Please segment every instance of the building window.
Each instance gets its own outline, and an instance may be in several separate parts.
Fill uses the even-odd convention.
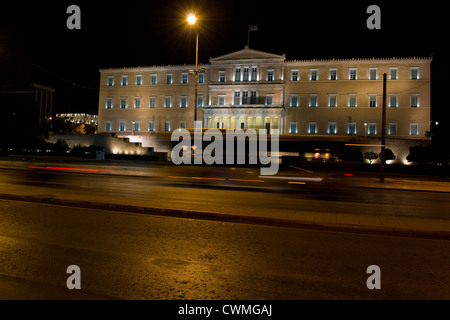
[[[274,70],[267,70],[267,81],[274,81]]]
[[[186,122],[185,121],[181,121],[179,124],[179,129],[181,130],[182,129],[186,129]]]
[[[310,79],[311,81],[315,81],[318,80],[318,70],[316,69],[310,69]]]
[[[197,106],[198,108],[202,108],[204,105],[204,100],[203,96],[198,96],[197,99]]]
[[[410,135],[417,136],[418,134],[418,124],[410,124]]]
[[[164,108],[172,108],[172,97],[165,97],[164,104]]]
[[[291,122],[290,125],[289,129],[289,133],[293,134],[297,134],[297,122]]]
[[[150,97],[149,102],[149,108],[156,108],[156,97]]]
[[[351,107],[357,107],[357,102],[356,95],[349,95],[349,101],[348,106]]]
[[[171,130],[170,121],[165,121],[164,124],[164,131],[166,132],[170,132]]]
[[[126,75],[122,75],[121,80],[121,85],[123,86],[127,86],[128,84],[128,76]]]
[[[188,102],[188,97],[186,96],[181,96],[180,99],[180,108],[187,108]]]
[[[308,133],[311,134],[317,134],[317,123],[315,122],[309,122],[308,125]]]
[[[337,69],[329,69],[329,80],[337,80]]]
[[[140,130],[140,122],[138,121],[133,121],[133,131],[135,132],[139,132]]]
[[[157,83],[157,74],[151,74],[151,79],[150,84],[152,85],[156,85]]]
[[[171,74],[166,74],[166,84],[172,84],[173,82],[173,75]]]
[[[328,106],[331,107],[337,107],[337,96],[334,94],[330,94],[329,97]]]
[[[296,94],[292,94],[294,95],[290,95],[290,107],[298,107],[298,95]]]
[[[299,81],[299,71],[297,70],[291,70],[291,81]]]
[[[127,108],[127,98],[125,97],[121,97],[120,100],[120,108]]]
[[[218,105],[222,106],[225,105],[225,97],[224,95],[220,95],[219,97],[218,95]]]
[[[113,107],[113,102],[112,98],[107,98],[106,101],[106,109],[112,109]]]
[[[204,83],[205,79],[204,81],[204,73],[198,73],[198,83]]]
[[[249,79],[249,68],[244,68],[243,75],[243,81],[248,81]]]
[[[268,94],[267,96],[266,94],[266,99],[265,104],[268,105],[273,105],[273,95]]]
[[[154,121],[150,121],[149,123],[148,130],[150,132],[154,132],[155,130],[155,123]]]
[[[411,80],[415,80],[419,79],[419,68],[417,67],[412,67],[410,70],[410,78]]]
[[[317,107],[317,95],[315,94],[310,94],[309,97],[309,107]]]
[[[243,105],[247,105],[248,103],[248,91],[243,91],[242,94],[243,92],[242,99],[242,103]]]
[[[107,82],[107,86],[114,86],[114,76],[108,76]]]
[[[369,68],[369,80],[377,80],[377,69],[375,68]]]
[[[112,131],[111,121],[110,123],[110,121],[106,121],[105,124],[105,131],[108,132]]]
[[[188,73],[182,73],[181,78],[181,83],[183,84],[187,84],[188,82]]]
[[[124,132],[126,129],[126,127],[125,122],[121,121],[120,123],[119,121],[119,130],[120,132]]]
[[[389,107],[398,107],[398,96],[396,95],[390,95],[389,98]]]
[[[357,69],[355,68],[350,68],[349,71],[349,80],[356,80],[357,78]]]
[[[240,105],[241,101],[240,100],[240,91],[236,91],[234,95],[234,105]]]
[[[410,98],[410,104],[412,108],[416,108],[419,107],[419,96],[417,95],[411,95]]]
[[[398,78],[398,68],[396,67],[392,68],[390,68],[389,77],[390,80],[397,80]]]
[[[397,135],[397,123],[389,123],[388,128],[388,135]]]
[[[226,73],[222,71],[220,71],[219,74],[219,82],[225,82],[226,80]]]
[[[240,80],[241,82],[241,70],[240,68],[236,68],[235,71],[235,81],[239,82]]]
[[[255,91],[251,91],[250,104],[256,104],[257,102],[257,92]]]
[[[328,122],[328,126],[327,133],[330,134],[337,134],[337,126],[335,122],[330,122],[329,124]]]
[[[136,85],[142,85],[142,75],[136,75]]]
[[[257,81],[257,68],[255,67],[252,68],[251,81]]]
[[[367,134],[370,135],[375,135],[377,134],[376,123],[368,123],[368,129]]]
[[[135,108],[140,108],[141,106],[141,97],[135,97],[134,109]]]
[[[369,107],[377,107],[377,96],[375,95],[370,95],[369,98]]]
[[[350,135],[355,135],[356,133],[356,123],[352,122],[348,123],[347,133]]]

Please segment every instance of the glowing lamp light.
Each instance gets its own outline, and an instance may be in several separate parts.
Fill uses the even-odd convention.
[[[188,23],[192,25],[196,23],[197,19],[195,15],[194,14],[190,14],[187,18]]]

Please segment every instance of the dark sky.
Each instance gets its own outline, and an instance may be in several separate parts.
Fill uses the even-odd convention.
[[[281,54],[285,53],[288,59],[415,56],[426,57],[433,55],[432,72],[433,94],[433,118],[442,118],[450,107],[444,104],[448,100],[444,91],[449,83],[450,63],[447,39],[450,28],[447,24],[446,9],[442,1],[314,1],[308,2],[302,1],[188,0],[106,1],[44,1],[27,2],[15,1],[6,5],[4,0],[0,6],[0,64],[7,65],[19,58],[13,59],[5,50],[11,51],[33,70],[38,70],[33,81],[57,88],[56,112],[82,112],[97,113],[98,101],[99,67],[139,66],[195,63],[195,41],[194,34],[185,23],[186,12],[195,10],[200,20],[199,62],[208,62],[210,58],[241,49],[246,45],[249,24],[258,25],[259,30],[251,33],[250,48]],[[366,26],[367,15],[366,10],[371,3],[381,7],[381,30],[369,30]],[[70,30],[66,28],[67,6],[77,4],[81,10],[81,30]]]

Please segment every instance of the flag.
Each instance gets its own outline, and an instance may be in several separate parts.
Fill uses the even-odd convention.
[[[249,31],[258,31],[258,26],[256,25],[249,25]]]

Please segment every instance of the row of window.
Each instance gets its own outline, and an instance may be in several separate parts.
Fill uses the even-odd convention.
[[[138,121],[133,121],[132,124],[132,131],[135,132],[140,132],[141,130],[141,123]],[[119,121],[118,126],[118,131],[121,132],[126,132],[127,130],[125,121]],[[106,121],[105,124],[105,132],[110,132],[113,130],[111,121]],[[148,132],[153,132],[156,130],[155,127],[155,121],[150,121],[148,124]],[[163,131],[168,132],[172,131],[171,130],[171,125],[170,121],[165,121]],[[179,123],[179,128],[182,129],[186,128],[186,123],[187,122],[183,121]]]
[[[250,91],[250,96],[248,91],[236,91],[234,96],[233,105],[262,104],[269,105],[273,105],[273,94],[268,94],[262,99],[258,97],[256,91]],[[388,95],[387,103],[388,107],[399,107],[399,100],[398,95],[394,94]],[[291,94],[289,98],[289,107],[299,107],[300,103],[299,96],[298,94]],[[419,108],[419,94],[411,94],[409,104],[411,108]],[[318,107],[318,94],[309,94],[308,107]],[[338,103],[337,94],[328,94],[328,107],[337,107]],[[348,95],[347,107],[358,107],[357,95]],[[369,107],[378,107],[378,95],[368,95],[368,103]],[[173,108],[173,100],[172,96],[164,96],[164,108]],[[188,108],[188,96],[181,96],[179,100],[179,108]],[[120,100],[119,108],[124,109],[129,107],[128,97],[121,97]],[[148,104],[148,108],[156,108],[157,96],[150,96]],[[133,107],[138,108],[142,108],[142,97],[135,97]],[[217,105],[225,105],[225,95],[219,95],[217,98]],[[204,107],[204,96],[197,96],[197,107]],[[113,109],[113,98],[106,98],[106,109]]]
[[[364,134],[369,135],[377,135],[377,123],[364,123]],[[326,134],[338,134],[337,122],[328,122]],[[354,122],[348,122],[346,133],[350,135],[357,135],[357,124]],[[318,129],[317,122],[308,122],[307,134],[318,134]],[[409,135],[415,136],[419,135],[418,124],[414,123],[410,123]],[[397,135],[397,123],[388,123],[388,135]],[[298,122],[290,122],[289,129],[289,134],[298,134]],[[132,132],[141,132],[141,123],[138,121],[132,121]],[[119,121],[118,128],[118,132],[126,132],[126,121]],[[164,121],[163,132],[171,132],[171,121]],[[111,121],[105,121],[105,132],[110,132],[113,130]],[[150,121],[148,124],[148,132],[155,132],[155,121]],[[179,124],[179,129],[183,129],[186,128],[186,122],[182,120]]]
[[[173,100],[172,96],[164,96],[164,108],[173,108]],[[129,103],[127,97],[120,97],[119,109],[125,109],[129,108]],[[188,108],[188,96],[181,96],[179,100],[179,108]],[[133,102],[133,106],[136,110],[142,107],[142,97],[135,97]],[[148,107],[151,108],[156,108],[156,103],[157,99],[156,95],[149,98]],[[112,109],[114,106],[113,102],[113,98],[106,98],[106,102],[105,105],[106,109]],[[204,100],[203,96],[197,96],[197,107],[200,108],[204,106]]]
[[[237,82],[260,81],[259,77],[258,68],[236,68],[234,71],[233,81]],[[349,68],[348,73],[348,80],[358,80],[358,68]],[[368,77],[369,80],[378,80],[379,77],[377,68],[369,68]],[[408,79],[415,80],[419,79],[419,67],[410,67],[410,78]],[[389,70],[389,80],[398,80],[398,67],[391,67]],[[319,80],[318,69],[309,69],[309,79],[307,80],[314,81]],[[328,80],[338,80],[337,68],[330,68],[328,72]],[[275,73],[273,69],[266,70],[265,81],[275,81]],[[292,69],[290,79],[292,81],[300,81],[300,74],[298,69]],[[226,71],[219,71],[218,82],[227,82]],[[150,74],[150,84],[154,85],[158,84],[158,74]],[[189,80],[188,73],[181,73],[181,84],[188,84]],[[125,86],[129,85],[128,75],[122,75],[120,85]],[[165,82],[167,84],[173,84],[173,74],[167,72]],[[115,86],[115,80],[114,76],[108,76],[107,81],[107,86]],[[143,75],[136,75],[135,85],[143,85]],[[205,78],[204,73],[198,73],[198,83],[205,83]]]
[[[368,80],[379,80],[378,69],[376,68],[368,68]],[[348,80],[358,80],[358,68],[348,68]],[[389,80],[398,80],[398,67],[390,67],[388,75]],[[410,67],[410,75],[409,79],[414,80],[419,80],[419,67]],[[328,80],[338,80],[338,75],[337,68],[330,68],[328,71]],[[310,69],[309,74],[309,80],[314,81],[319,80],[318,69]],[[290,80],[293,81],[299,81],[300,79],[299,70],[293,69],[292,68]]]
[[[129,79],[128,75],[122,75],[120,83],[121,86],[129,86]],[[154,85],[158,84],[158,74],[150,74],[150,85]],[[181,84],[188,84],[189,80],[188,73],[181,73]],[[143,85],[143,75],[136,75],[135,81],[134,85]],[[107,86],[115,86],[115,76],[108,76],[107,81]],[[173,74],[169,72],[166,76],[165,83],[168,84],[173,84]],[[198,73],[198,83],[204,83],[205,81],[204,73]]]
[[[387,107],[399,107],[399,98],[397,94],[389,94],[387,100]],[[347,107],[358,107],[357,95],[355,94],[347,94]],[[410,97],[409,106],[413,108],[419,108],[419,94],[410,94],[409,97]],[[289,107],[299,107],[300,103],[298,94],[291,94],[289,98]],[[318,107],[318,94],[309,94],[308,107]],[[337,107],[338,103],[337,94],[328,94],[328,107]],[[378,107],[378,95],[368,95],[368,107]]]
[[[364,135],[377,135],[377,123],[364,123]],[[354,122],[349,122],[347,125],[346,134],[353,135],[357,135],[357,124]],[[338,134],[337,122],[328,122],[326,133],[329,134]],[[317,122],[308,122],[307,133],[309,134],[318,134],[318,129]],[[419,134],[418,125],[417,123],[410,124],[409,135],[413,136],[417,136]],[[388,123],[388,135],[397,135],[397,123]],[[298,134],[298,122],[290,122],[289,129],[289,134]]]

